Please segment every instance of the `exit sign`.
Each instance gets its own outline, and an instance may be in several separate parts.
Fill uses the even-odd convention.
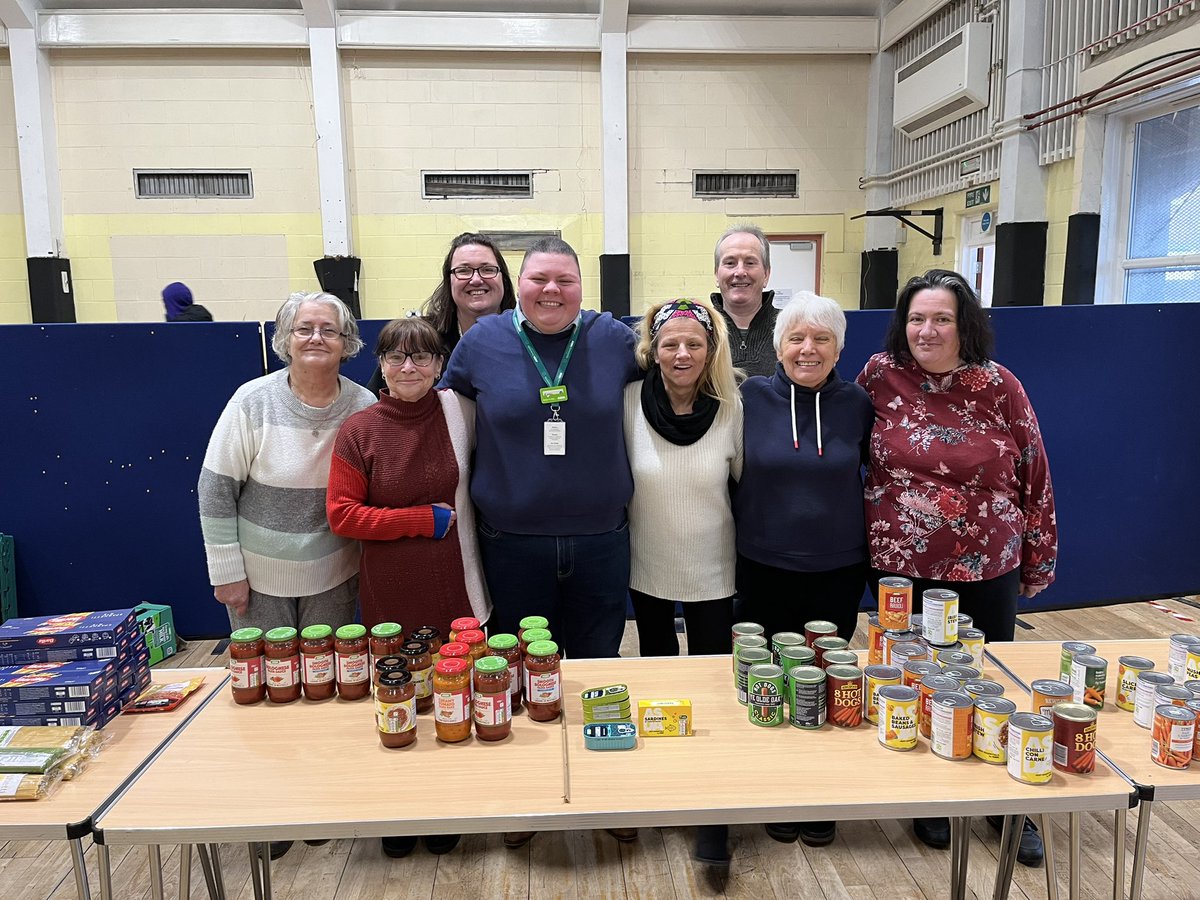
[[[970,208],[990,203],[990,185],[986,185],[966,191],[966,208]]]

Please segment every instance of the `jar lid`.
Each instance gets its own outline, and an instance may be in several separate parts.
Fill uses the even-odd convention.
[[[485,641],[485,635],[481,630],[475,629],[469,629],[458,632],[457,641],[463,643],[470,645],[481,643]]]
[[[410,640],[402,644],[398,652],[406,656],[418,656],[429,653],[429,647],[428,643],[418,640]]]
[[[523,630],[528,629],[543,629],[548,628],[548,619],[542,616],[533,615],[522,618],[519,622],[519,628]]]
[[[366,636],[366,629],[363,625],[357,624],[348,624],[337,629],[335,633],[335,637],[340,640],[354,640],[362,638]]]
[[[392,688],[397,687],[402,687],[410,682],[413,679],[411,673],[404,669],[397,669],[385,673],[380,676],[379,682],[379,686]]]
[[[487,644],[489,648],[499,650],[506,650],[514,648],[518,645],[518,640],[515,635],[504,633],[492,635],[488,640]]]
[[[435,668],[438,673],[446,675],[460,675],[468,671],[469,663],[467,660],[460,658],[443,658],[437,664]]]
[[[376,625],[371,629],[371,635],[379,638],[395,637],[402,634],[402,625],[392,622],[384,622]]]
[[[330,637],[334,630],[328,625],[319,624],[317,625],[311,625],[305,628],[301,632],[301,637],[305,640],[318,640]]]
[[[244,628],[233,631],[230,637],[230,642],[252,642],[260,640],[263,636],[263,631],[259,628]]]
[[[506,660],[500,657],[485,656],[475,661],[475,667],[477,671],[489,674],[499,673],[508,669],[508,665]]]
[[[450,630],[456,632],[460,632],[464,630],[479,629],[481,623],[477,618],[471,617],[461,617],[450,622]]]
[[[549,630],[542,628],[536,629],[525,629],[523,637],[524,641],[528,644],[541,640],[550,640],[552,636]]]
[[[417,628],[409,637],[420,640],[428,640],[440,638],[440,632],[437,628],[427,625]]]
[[[297,629],[290,627],[279,627],[267,631],[265,635],[266,640],[273,642],[285,642],[293,640],[297,637]]]
[[[398,656],[389,656],[378,659],[375,664],[376,671],[381,674],[389,671],[406,669],[406,664],[405,660]]]
[[[559,652],[559,647],[555,642],[548,640],[538,640],[528,645],[527,651],[529,655],[543,657],[555,655]]]
[[[444,659],[447,658],[458,658],[465,657],[470,655],[470,648],[467,644],[460,641],[454,641],[442,645],[439,651],[440,656]]]

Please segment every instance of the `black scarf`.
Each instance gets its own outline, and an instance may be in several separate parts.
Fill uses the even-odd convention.
[[[671,443],[682,446],[692,445],[705,435],[715,419],[719,404],[717,400],[705,394],[698,394],[693,404],[693,413],[681,415],[674,414],[659,368],[656,366],[648,371],[643,381],[641,393],[641,406],[648,423],[658,434]]]

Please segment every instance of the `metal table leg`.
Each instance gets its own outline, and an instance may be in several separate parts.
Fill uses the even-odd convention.
[[[225,886],[220,856],[219,844],[214,843],[209,845],[215,881],[217,886],[218,900],[226,900]]]
[[[950,900],[958,900],[960,888],[960,865],[959,844],[961,837],[958,819],[951,816],[948,820],[950,833]]]
[[[263,882],[263,891],[265,900],[272,900],[270,847],[270,842],[261,842],[260,847]]]
[[[1040,829],[1043,843],[1047,885],[1047,900],[1058,900],[1058,887],[1054,848],[1053,823],[1050,814],[1045,813],[1040,816]]]
[[[951,862],[951,900],[965,900],[967,883],[967,868],[970,827],[970,817],[950,817],[949,821],[951,842],[950,846]]]
[[[197,848],[210,900],[220,900],[220,896],[208,849],[208,845],[204,844],[198,844]]]
[[[188,843],[180,845],[179,884],[179,900],[189,900],[190,894],[190,884],[192,857],[192,845]]]
[[[1123,808],[1115,810],[1114,829],[1113,900],[1123,900],[1124,896],[1126,824],[1128,810]]]
[[[76,838],[69,841],[78,900],[91,900],[83,848],[81,838]]]
[[[263,891],[260,862],[261,858],[261,844],[252,842],[247,844],[250,866],[250,871],[255,900],[263,900]]]
[[[100,892],[102,900],[114,900],[111,877],[111,863],[109,849],[106,844],[95,844],[96,849]]]
[[[1073,900],[1077,900],[1079,893],[1081,855],[1080,812],[1071,812],[1069,816],[1069,897]]]
[[[158,844],[151,844],[147,846],[149,861],[149,870],[151,885],[151,894],[152,900],[165,900],[160,848]]]
[[[1009,893],[1018,850],[1023,829],[1024,814],[1003,816],[1000,848],[1000,855],[997,861],[997,873],[993,896],[993,900],[1007,900]]]
[[[1139,820],[1135,840],[1132,878],[1130,892],[1130,900],[1141,900],[1143,879],[1149,829],[1152,815],[1152,810],[1155,800],[1142,800],[1139,806]]]

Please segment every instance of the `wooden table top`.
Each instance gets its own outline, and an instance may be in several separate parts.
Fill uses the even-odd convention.
[[[1150,759],[1151,730],[1133,723],[1133,713],[1117,708],[1114,704],[1119,657],[1125,655],[1141,656],[1152,660],[1159,671],[1167,671],[1169,644],[1167,639],[1120,641],[1086,641],[1097,648],[1097,654],[1108,661],[1106,701],[1098,722],[1097,746],[1121,771],[1138,784],[1154,787],[1154,800],[1200,799],[1200,764],[1194,762],[1187,770],[1172,770],[1158,765]],[[1015,642],[989,644],[986,651],[1026,684],[1041,678],[1058,678],[1061,644],[1057,642]]]
[[[79,777],[63,784],[49,797],[43,800],[0,803],[0,839],[61,840],[79,837],[87,833],[90,819],[133,774],[200,709],[205,700],[226,682],[228,671],[222,668],[162,669],[151,672],[154,683],[169,683],[205,676],[205,684],[173,712],[158,714],[120,715],[104,728],[109,740],[100,754]]]

